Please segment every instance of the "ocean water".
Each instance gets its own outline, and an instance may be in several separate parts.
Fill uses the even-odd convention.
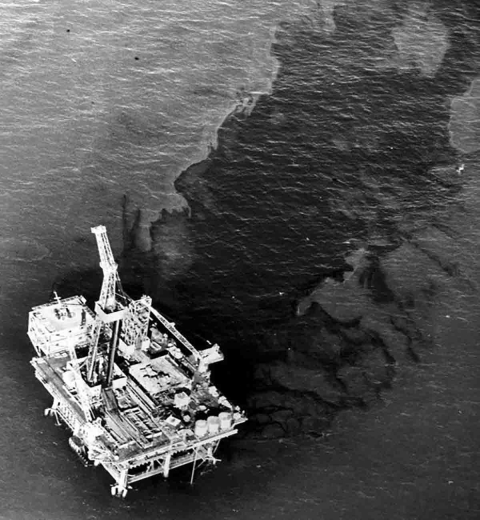
[[[8,193],[2,227],[9,227],[16,236],[42,236],[41,229],[33,229],[29,223],[39,220],[35,213],[40,206],[44,207],[41,221],[49,221],[49,239],[82,236],[91,223],[101,220],[109,225],[114,243],[120,229],[122,196],[127,193],[134,211],[140,206],[154,214],[160,210],[185,207],[185,200],[173,189],[173,181],[186,166],[206,155],[209,145],[216,142],[216,129],[235,105],[239,91],[268,92],[278,64],[268,52],[277,17],[282,13],[282,4],[251,2],[242,5],[213,2],[180,6],[176,3],[145,1],[138,4],[117,1],[101,2],[91,0],[72,5],[68,1],[33,2],[2,3],[2,141],[3,145],[2,186]],[[302,14],[310,8],[309,2],[284,3],[283,13],[288,17]],[[23,209],[22,218],[16,218],[15,206]]]
[[[51,403],[27,364],[32,353],[25,334],[28,309],[47,300],[53,283],[98,266],[90,227],[102,223],[108,227],[114,251],[121,254],[124,218],[122,203],[127,196],[127,221],[131,224],[140,208],[148,221],[156,220],[164,208],[171,212],[192,209],[186,239],[192,256],[187,270],[167,279],[183,324],[211,338],[213,330],[231,348],[249,348],[240,341],[290,316],[296,299],[320,279],[345,269],[344,256],[352,250],[351,240],[373,236],[393,244],[398,238],[400,208],[408,208],[413,219],[427,207],[440,210],[448,202],[444,191],[426,175],[432,165],[456,161],[457,153],[448,143],[449,99],[462,94],[478,72],[478,18],[465,2],[435,2],[433,8],[449,32],[449,47],[436,74],[428,78],[411,65],[404,69],[391,63],[392,28],[399,24],[405,5],[393,9],[389,2],[358,2],[358,10],[349,12],[347,2],[212,1],[203,2],[20,0],[0,4],[0,151],[0,266],[1,272],[0,331],[1,463],[0,518],[10,519],[194,518],[319,518],[355,518],[360,493],[379,492],[379,506],[363,509],[360,518],[427,518],[407,490],[401,499],[394,493],[399,479],[409,488],[411,467],[402,467],[381,483],[366,467],[353,441],[337,464],[317,446],[310,452],[299,444],[253,447],[240,445],[224,452],[225,463],[190,488],[182,474],[168,482],[146,482],[123,503],[108,496],[109,477],[99,470],[83,469],[67,447],[67,434],[43,418],[42,410]],[[175,189],[175,180],[188,166],[205,158],[213,146],[211,165],[199,176],[204,190],[195,201]],[[475,518],[474,487],[458,492],[459,518]],[[382,424],[416,404],[405,383],[405,394],[381,420]],[[223,120],[251,92],[256,106]],[[466,410],[473,418],[462,453],[471,454],[475,405]],[[349,486],[359,478],[351,469],[357,461],[367,472],[362,487]],[[468,388],[460,385],[453,408],[467,400]],[[316,467],[322,482],[328,482],[328,468],[334,469],[332,483],[315,486]],[[431,401],[445,397],[443,389],[429,394]],[[420,394],[430,383],[421,379],[415,381]],[[410,429],[424,431],[415,416]],[[337,492],[342,478],[350,492]],[[394,510],[398,500],[412,507]],[[368,437],[369,423],[358,443]],[[456,518],[453,508],[443,518]],[[446,374],[441,385],[453,383]],[[301,470],[312,460],[309,472]]]

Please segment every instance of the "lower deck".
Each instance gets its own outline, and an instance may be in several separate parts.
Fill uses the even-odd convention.
[[[104,467],[114,478],[113,494],[123,496],[134,482],[160,474],[167,477],[170,470],[187,464],[196,464],[206,460],[215,462],[214,453],[221,439],[234,435],[237,431],[234,420],[229,427],[214,432],[204,432],[200,435],[191,427],[183,422],[168,411],[167,420],[159,418],[166,416],[166,410],[152,409],[152,402],[139,385],[129,377],[121,388],[113,391],[114,406],[108,406],[108,399],[100,394],[101,404],[97,410],[93,423],[86,420],[81,401],[73,383],[64,381],[70,356],[40,357],[32,360],[36,376],[53,397],[53,405],[48,411],[64,422],[73,434],[71,445],[82,459]]]

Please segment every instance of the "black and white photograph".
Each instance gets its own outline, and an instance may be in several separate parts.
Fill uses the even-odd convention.
[[[480,0],[0,0],[0,520],[480,520]]]

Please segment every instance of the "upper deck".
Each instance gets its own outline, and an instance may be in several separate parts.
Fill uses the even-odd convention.
[[[30,312],[28,334],[38,353],[42,353],[46,355],[54,355],[67,350],[72,346],[77,347],[88,343],[95,320],[93,312],[88,308],[84,296],[75,296],[35,307]]]

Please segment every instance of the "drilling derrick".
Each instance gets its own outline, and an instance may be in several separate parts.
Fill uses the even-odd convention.
[[[97,226],[90,230],[95,234],[100,260],[100,266],[103,272],[103,280],[99,299],[96,303],[95,308],[97,317],[92,341],[87,360],[87,381],[91,384],[95,384],[99,378],[103,380],[103,384],[108,387],[111,383],[115,352],[117,347],[121,320],[125,314],[121,305],[117,304],[117,288],[123,294],[118,273],[118,266],[114,259],[108,238],[105,226]],[[106,374],[102,374],[98,367],[105,367],[105,356],[98,360],[98,354],[99,340],[102,333],[111,339],[108,350]]]
[[[37,378],[53,397],[53,405],[44,412],[63,422],[72,433],[68,443],[85,465],[101,465],[115,479],[110,492],[123,498],[135,482],[159,474],[167,477],[171,469],[192,463],[191,480],[197,464],[218,462],[214,454],[220,441],[236,433],[238,425],[246,421],[245,413],[227,400],[211,382],[209,366],[223,359],[219,345],[207,343],[200,351],[176,329],[175,325],[153,307],[149,295],[135,301],[123,292],[105,226],[96,226],[91,231],[95,234],[103,276],[103,281],[94,312],[87,306],[83,295],[60,299],[56,294],[54,301],[34,307],[29,314],[28,334],[37,354],[31,361]]]
[[[104,277],[101,289],[99,302],[97,302],[101,309],[110,312],[115,309],[116,301],[116,292],[117,282],[120,286],[120,280],[118,276],[118,266],[114,259],[112,251],[109,242],[105,226],[98,226],[91,229],[92,233],[95,234],[100,260],[100,266],[102,269]]]

